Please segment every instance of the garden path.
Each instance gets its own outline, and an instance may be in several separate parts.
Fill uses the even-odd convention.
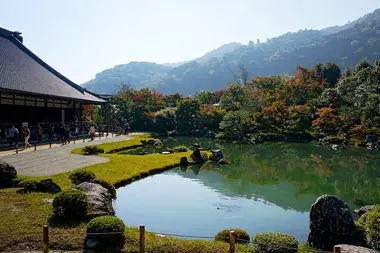
[[[32,176],[47,176],[70,171],[87,166],[99,163],[103,163],[109,161],[108,158],[97,156],[88,156],[72,154],[71,151],[76,148],[80,148],[89,145],[94,145],[111,142],[114,142],[132,139],[133,138],[129,136],[122,135],[111,138],[107,138],[97,139],[93,141],[88,140],[68,144],[63,146],[56,144],[49,149],[49,145],[39,146],[34,152],[34,147],[28,149],[24,151],[20,151],[17,155],[14,151],[9,152],[9,151],[0,152],[0,159],[14,166],[16,169],[19,175]]]

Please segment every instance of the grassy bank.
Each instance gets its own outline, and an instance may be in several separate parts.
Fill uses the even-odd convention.
[[[42,250],[42,227],[49,223],[49,219],[53,213],[51,203],[46,201],[53,199],[55,195],[38,193],[22,194],[16,194],[17,188],[0,190],[0,251],[7,249],[24,250]],[[79,169],[95,172],[97,178],[105,179],[116,185],[123,185],[144,177],[156,172],[168,169],[179,162],[180,157],[189,156],[190,152],[165,155],[153,154],[141,156],[135,155],[107,154],[100,155],[111,160],[106,163],[98,164]],[[196,240],[184,240],[168,237],[164,238],[148,232],[146,239],[146,246],[147,252],[169,253],[222,252],[228,252],[228,244],[219,242]],[[56,225],[50,224],[50,240],[52,248],[63,250],[76,250],[82,248],[85,232],[85,223],[77,224]],[[138,252],[139,233],[138,229],[127,227],[126,234],[127,239],[126,246],[126,252]],[[28,179],[45,179],[50,178],[64,190],[72,187],[69,177],[70,173],[62,173],[46,177],[36,177]],[[139,144],[141,139],[146,138],[145,136],[134,136],[135,139],[114,143],[99,144],[106,152],[110,150]],[[254,247],[238,245],[237,252],[254,252]],[[76,149],[72,152],[79,155],[82,150]]]

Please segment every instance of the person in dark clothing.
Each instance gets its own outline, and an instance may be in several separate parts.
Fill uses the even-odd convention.
[[[13,141],[14,143],[15,141],[17,145],[18,135],[19,131],[18,130],[13,124],[12,127],[9,131],[8,135],[8,139],[10,146],[8,147],[12,148]]]
[[[70,129],[69,126],[65,125],[67,126],[63,126],[63,140],[64,144],[70,143],[69,137],[70,133]]]
[[[53,139],[53,134],[54,130],[53,125],[50,125],[48,128],[48,135],[49,141],[52,141]]]
[[[38,124],[37,129],[38,141],[41,141],[42,139],[43,130],[40,124]]]

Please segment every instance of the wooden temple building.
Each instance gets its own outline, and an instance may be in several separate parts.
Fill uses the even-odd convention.
[[[84,106],[89,105],[100,105],[106,102],[104,98],[94,93],[86,91],[85,89],[71,81],[50,66],[24,46],[21,33],[9,31],[5,29],[0,28],[0,126],[9,127],[11,124],[20,125],[24,122],[33,125],[41,122],[58,123],[81,121]]]

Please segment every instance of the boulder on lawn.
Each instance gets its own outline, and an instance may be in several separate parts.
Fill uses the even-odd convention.
[[[17,177],[17,173],[16,169],[12,166],[5,162],[0,160],[0,189],[3,188],[8,188],[12,187],[12,180],[16,178]]]
[[[59,192],[61,192],[61,188],[55,183],[50,179],[40,181],[37,185],[37,190],[41,192],[55,194]]]
[[[206,156],[206,159],[203,157],[199,148],[195,148],[195,149],[191,155],[192,156],[190,156],[193,161],[197,164],[200,164],[206,162],[207,158]]]
[[[335,245],[340,244],[351,244],[355,245],[360,243],[360,235],[354,223],[349,207],[340,199],[334,196],[324,195],[315,200],[317,201],[312,206],[310,212],[310,224],[309,222],[310,229],[308,239],[309,245],[319,250],[332,251]]]
[[[209,158],[209,160],[217,162],[223,158],[224,158],[223,153],[222,154],[221,150],[214,150],[210,152],[212,152],[212,153]]]
[[[372,211],[374,207],[374,205],[366,205],[358,209],[353,210],[355,211],[355,214],[356,212],[359,216],[359,217],[363,215],[364,213]]]
[[[80,184],[75,186],[74,188],[83,192],[87,195],[88,198],[91,205],[92,212],[90,213],[94,216],[110,215],[114,215],[116,213],[115,212],[112,205],[112,197],[108,190],[99,184],[86,182],[84,182]]]

